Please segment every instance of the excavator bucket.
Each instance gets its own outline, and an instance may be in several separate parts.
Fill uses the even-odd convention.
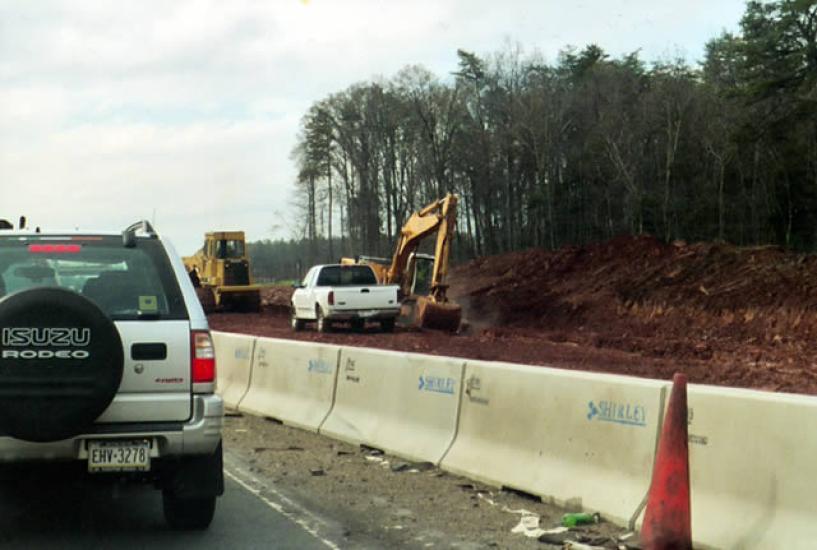
[[[462,315],[462,311],[461,306],[452,302],[436,302],[427,297],[417,297],[416,314],[417,324],[423,328],[441,330],[451,332],[456,332],[459,328]]]

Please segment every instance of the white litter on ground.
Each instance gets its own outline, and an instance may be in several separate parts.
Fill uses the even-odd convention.
[[[364,457],[367,461],[372,462],[378,464],[383,467],[388,467],[389,465],[389,461],[378,456],[366,456]]]
[[[572,541],[566,541],[563,547],[564,550],[606,550],[604,547],[588,545]]]
[[[537,538],[542,535],[545,531],[539,527],[540,519],[538,515],[527,515],[521,517],[519,524],[512,528],[511,532],[515,534],[522,534],[529,538]]]

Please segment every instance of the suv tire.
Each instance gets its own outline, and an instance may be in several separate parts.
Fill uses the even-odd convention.
[[[173,529],[196,530],[207,529],[214,515],[216,497],[224,493],[223,472],[223,456],[222,445],[220,441],[215,451],[209,455],[188,456],[175,463],[165,473],[162,486],[163,508],[166,521]]]
[[[193,498],[179,498],[168,492],[163,492],[163,510],[166,521],[171,528],[181,530],[203,530],[209,526],[214,516],[216,500],[216,496]]]

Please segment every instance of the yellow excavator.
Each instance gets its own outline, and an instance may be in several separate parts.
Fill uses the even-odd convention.
[[[219,309],[249,312],[257,312],[260,308],[260,286],[252,283],[249,262],[246,252],[244,231],[219,231],[206,233],[203,247],[193,256],[183,258],[184,264],[193,283],[206,314]]]
[[[400,286],[400,297],[405,307],[413,310],[411,316],[418,325],[427,328],[452,331],[458,330],[462,316],[461,307],[448,299],[446,282],[451,244],[456,222],[456,208],[458,197],[451,193],[412,214],[401,230],[392,260],[367,256],[340,259],[342,264],[364,263],[371,266],[381,284],[395,284]],[[421,254],[416,251],[421,242],[436,231],[435,255]]]

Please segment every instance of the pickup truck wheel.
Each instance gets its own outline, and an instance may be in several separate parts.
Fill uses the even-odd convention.
[[[322,310],[319,305],[316,309],[316,328],[317,332],[324,333],[328,333],[331,329],[331,323],[325,319]]]
[[[34,442],[46,442],[63,440],[85,432],[110,404],[119,388],[123,373],[124,355],[122,342],[116,326],[98,306],[85,297],[66,289],[48,287],[19,291],[0,300],[0,325],[3,329],[3,346],[0,364],[0,434]]]
[[[393,332],[395,327],[395,319],[384,319],[380,321],[380,326],[382,331],[388,333]]]
[[[304,321],[297,318],[296,310],[294,306],[292,306],[291,311],[291,327],[293,331],[297,332],[302,330],[304,326]]]

